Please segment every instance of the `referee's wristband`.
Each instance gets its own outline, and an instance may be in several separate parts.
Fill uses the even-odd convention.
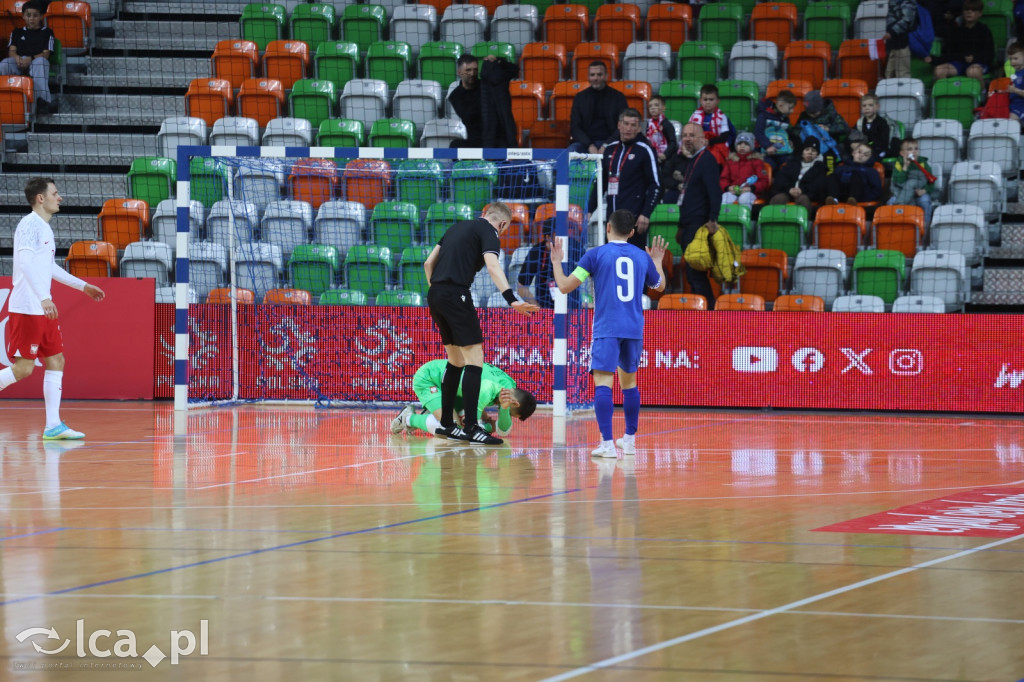
[[[513,305],[518,300],[511,287],[502,292],[502,295],[506,301],[509,305]]]

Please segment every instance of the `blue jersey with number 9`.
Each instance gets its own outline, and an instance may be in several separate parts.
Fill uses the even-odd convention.
[[[624,241],[613,241],[585,253],[573,274],[582,280],[589,276],[593,276],[595,295],[593,327],[593,338],[616,338],[643,339],[643,317],[642,298],[644,286],[656,287],[661,279],[650,256],[643,250]]]

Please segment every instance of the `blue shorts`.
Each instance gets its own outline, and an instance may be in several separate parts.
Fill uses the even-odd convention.
[[[628,373],[635,373],[638,369],[643,347],[642,339],[629,339],[613,337],[593,339],[591,349],[591,371],[614,372],[619,368]]]
[[[969,67],[974,66],[981,66],[983,73],[987,75],[989,71],[989,66],[982,64],[969,64],[963,61],[955,60],[947,63],[954,66],[958,75],[964,75]]]
[[[1011,98],[1009,109],[1011,114],[1016,115],[1019,120],[1024,121],[1024,98],[1018,98],[1017,101],[1014,101],[1015,98]]]

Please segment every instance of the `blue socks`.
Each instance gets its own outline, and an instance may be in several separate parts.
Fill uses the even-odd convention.
[[[639,415],[641,403],[638,387],[623,390],[623,404],[625,419],[625,431],[626,435],[635,435],[638,428]]]
[[[605,386],[596,386],[594,395],[595,413],[603,441],[609,441],[613,440],[612,421],[614,407],[613,403],[612,388]]]

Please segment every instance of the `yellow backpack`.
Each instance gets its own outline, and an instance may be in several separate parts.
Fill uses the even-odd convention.
[[[711,276],[718,282],[726,284],[734,283],[741,275],[745,274],[745,269],[740,262],[741,251],[732,240],[725,228],[720,227],[713,235],[709,235],[708,229],[706,225],[699,228],[694,238],[685,250],[684,259],[689,266],[699,271],[709,271]]]

